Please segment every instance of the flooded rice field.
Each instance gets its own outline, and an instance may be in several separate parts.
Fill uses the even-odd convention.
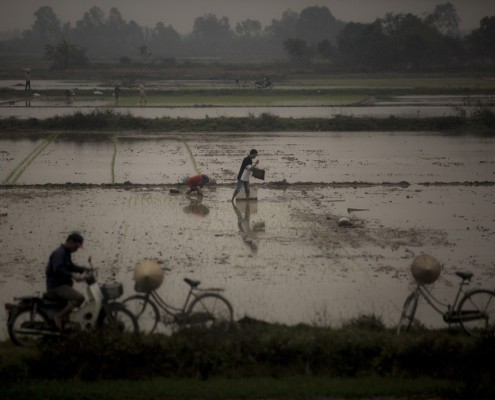
[[[393,115],[397,117],[420,118],[457,115],[459,105],[465,110],[475,109],[477,102],[494,111],[495,103],[493,96],[431,95],[387,95],[386,100],[369,96],[356,101],[356,104],[341,105],[333,101],[317,98],[306,102],[303,97],[265,105],[249,104],[249,97],[241,105],[219,104],[214,99],[210,99],[203,104],[200,98],[190,104],[180,104],[180,98],[174,103],[165,105],[158,100],[154,104],[152,98],[142,108],[138,92],[139,81],[127,82],[121,86],[126,97],[135,95],[135,100],[130,100],[126,103],[117,105],[113,96],[113,89],[116,82],[110,82],[58,80],[44,80],[32,81],[32,96],[25,97],[23,91],[25,85],[17,80],[0,80],[0,88],[14,89],[20,93],[0,102],[0,118],[16,117],[21,119],[34,118],[42,119],[57,116],[71,115],[77,112],[90,114],[96,110],[110,108],[119,112],[145,118],[186,118],[197,119],[223,117],[238,117],[259,116],[266,113],[285,118],[331,118],[337,116],[346,116],[387,118]],[[239,87],[229,80],[159,80],[146,82],[146,90],[187,93],[191,90],[237,90],[237,94],[243,94],[243,86],[247,93],[253,93],[253,87],[249,84]],[[286,90],[293,91],[316,88],[313,86],[288,84],[275,87],[282,93]],[[65,90],[74,90],[75,95],[68,103],[65,99]],[[342,89],[346,86],[323,86],[324,89]],[[51,99],[43,95],[43,91],[51,91]],[[82,96],[77,95],[78,89],[87,93]],[[352,89],[367,89],[364,85]],[[58,90],[58,100],[54,100],[55,94]],[[257,94],[263,94],[263,91],[256,91]],[[87,95],[88,91],[94,95]]]
[[[416,254],[431,253],[443,263],[443,273],[432,289],[442,299],[451,299],[458,283],[454,271],[467,270],[475,273],[472,286],[495,287],[494,236],[495,139],[466,136],[444,136],[428,133],[400,133],[230,134],[201,135],[143,134],[83,134],[56,133],[21,139],[0,139],[0,235],[0,303],[8,302],[15,296],[44,290],[44,267],[51,251],[73,230],[80,230],[86,238],[84,249],[73,255],[83,265],[91,254],[101,281],[119,280],[125,283],[125,296],[133,293],[132,275],[135,264],[145,258],[155,258],[170,269],[159,292],[174,305],[184,300],[187,288],[182,277],[198,278],[205,287],[222,287],[234,306],[236,319],[246,315],[268,321],[292,324],[300,322],[336,325],[357,315],[375,313],[390,327],[395,324],[411,283],[410,265]],[[266,168],[266,181],[252,180],[258,191],[257,201],[230,203],[239,163],[252,146],[259,150],[260,167]],[[203,200],[169,192],[185,176],[199,171],[209,175],[214,182],[206,188]],[[442,326],[441,316],[424,313],[423,323],[437,327]],[[351,219],[353,227],[338,227],[337,220],[343,216]],[[5,338],[5,313],[2,307],[0,337]]]
[[[15,135],[0,140],[0,182],[6,184],[43,184],[88,183],[101,184],[130,182],[140,184],[174,184],[180,182],[184,175],[193,174],[196,166],[209,175],[219,184],[233,184],[242,158],[251,147],[261,148],[260,162],[267,171],[267,182],[286,181],[290,183],[302,183],[363,182],[374,183],[406,181],[410,183],[491,181],[495,180],[494,157],[494,139],[471,136],[455,136],[425,133],[386,133],[372,132],[320,133],[208,134],[199,134],[103,133],[97,134],[85,133],[57,132],[50,135],[34,135],[29,138],[15,139]]]

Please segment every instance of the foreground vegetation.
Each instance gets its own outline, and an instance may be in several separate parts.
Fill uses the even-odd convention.
[[[307,399],[327,397],[366,398],[388,396],[419,399],[459,392],[459,385],[452,387],[452,383],[428,378],[408,379],[400,379],[376,377],[356,378],[338,378],[295,376],[288,377],[257,377],[232,379],[224,378],[216,378],[208,380],[188,379],[156,379],[140,381],[106,380],[93,382],[67,381],[37,381],[4,387],[0,392],[6,398],[13,400],[26,400],[39,399],[62,400],[100,399],[111,400],[132,400],[198,399],[213,400],[252,399]]]
[[[495,354],[495,341],[493,337],[471,338],[458,331],[421,331],[398,336],[374,316],[361,316],[336,329],[304,325],[290,326],[269,324],[244,318],[231,330],[185,330],[169,337],[161,335],[124,336],[117,334],[87,333],[46,342],[32,350],[18,349],[7,343],[0,344],[0,380],[5,383],[0,390],[5,398],[16,399],[38,397],[54,399],[89,398],[123,399],[140,398],[303,398],[325,396],[442,396],[452,398],[492,398],[495,394],[495,370],[491,367]],[[74,381],[92,382],[91,385],[74,384]]]

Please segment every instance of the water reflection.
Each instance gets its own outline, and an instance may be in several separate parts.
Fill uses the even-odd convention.
[[[189,198],[190,202],[191,203],[183,208],[184,213],[189,214],[195,215],[200,217],[204,217],[208,215],[210,211],[208,207],[203,204],[202,203],[202,198]]]
[[[411,259],[407,250],[430,253],[445,264],[445,270],[434,288],[443,298],[450,299],[458,278],[452,273],[463,267],[475,273],[472,286],[495,286],[493,270],[494,223],[493,212],[495,193],[492,186],[457,185],[412,185],[408,188],[383,186],[335,188],[309,184],[303,192],[300,187],[289,185],[284,189],[265,187],[258,201],[249,201],[248,226],[259,241],[258,253],[254,254],[241,238],[247,237],[236,225],[238,213],[230,209],[231,186],[217,186],[203,201],[211,209],[206,219],[179,213],[191,201],[181,196],[171,196],[162,188],[141,186],[128,189],[90,186],[69,188],[20,186],[0,189],[0,228],[1,256],[0,263],[0,304],[11,301],[14,296],[27,295],[43,289],[44,269],[39,262],[47,257],[46,249],[56,245],[60,232],[76,227],[88,237],[84,251],[76,254],[75,262],[85,264],[90,253],[99,269],[99,282],[117,280],[125,283],[124,298],[134,293],[133,269],[135,264],[144,258],[156,258],[172,268],[162,289],[169,299],[183,299],[188,285],[180,284],[185,276],[203,281],[202,285],[224,287],[228,298],[233,300],[236,317],[247,315],[260,319],[288,324],[326,322],[332,325],[364,313],[372,313],[382,317],[389,327],[396,324],[409,289]],[[367,207],[371,211],[361,215],[367,221],[362,228],[343,231],[329,228],[332,218],[346,214],[349,207]],[[416,315],[425,326],[445,327],[443,320],[436,314]],[[0,340],[6,339],[5,310],[0,310]],[[247,202],[239,201],[237,206],[242,222],[245,218]],[[20,141],[8,150],[23,150],[25,142]],[[19,243],[30,242],[30,248],[27,253]],[[331,202],[338,195],[344,202]],[[5,149],[0,142],[0,160]],[[428,311],[429,307],[419,307],[418,312]],[[266,220],[266,233],[262,233],[263,224]]]
[[[251,208],[252,206],[250,201],[244,201],[239,203],[239,208],[234,202],[232,203],[234,211],[237,217],[239,230],[243,239],[247,246],[251,249],[253,253],[257,253],[258,249],[258,239],[256,234],[256,230],[252,228],[250,219],[251,217]]]

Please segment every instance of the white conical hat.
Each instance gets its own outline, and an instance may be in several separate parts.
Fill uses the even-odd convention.
[[[425,284],[429,284],[434,282],[440,276],[441,268],[441,264],[432,256],[428,254],[421,254],[414,259],[411,267],[411,271],[415,279],[419,282]]]
[[[150,259],[144,259],[137,264],[134,271],[134,279],[136,283],[136,289],[140,291],[150,292],[156,289],[160,286],[163,281],[164,274],[162,269],[156,260]]]

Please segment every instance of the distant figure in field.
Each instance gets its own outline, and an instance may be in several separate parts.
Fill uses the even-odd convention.
[[[72,90],[67,89],[65,92],[66,96],[66,100],[67,104],[71,104],[73,101],[73,97],[75,96],[75,92]]]
[[[31,70],[30,68],[26,68],[25,70],[24,68],[25,80],[25,91],[31,89]]]
[[[121,91],[120,86],[120,84],[117,84],[114,89],[115,102],[117,105],[120,95]]]
[[[147,105],[147,101],[145,92],[145,88],[144,84],[140,84],[139,86],[140,104],[141,106],[146,105]]]
[[[198,196],[203,196],[203,194],[201,188],[209,183],[209,178],[208,176],[203,174],[199,174],[188,178],[187,177],[183,180],[189,187],[186,192],[187,196],[188,195],[195,191],[198,193]]]

